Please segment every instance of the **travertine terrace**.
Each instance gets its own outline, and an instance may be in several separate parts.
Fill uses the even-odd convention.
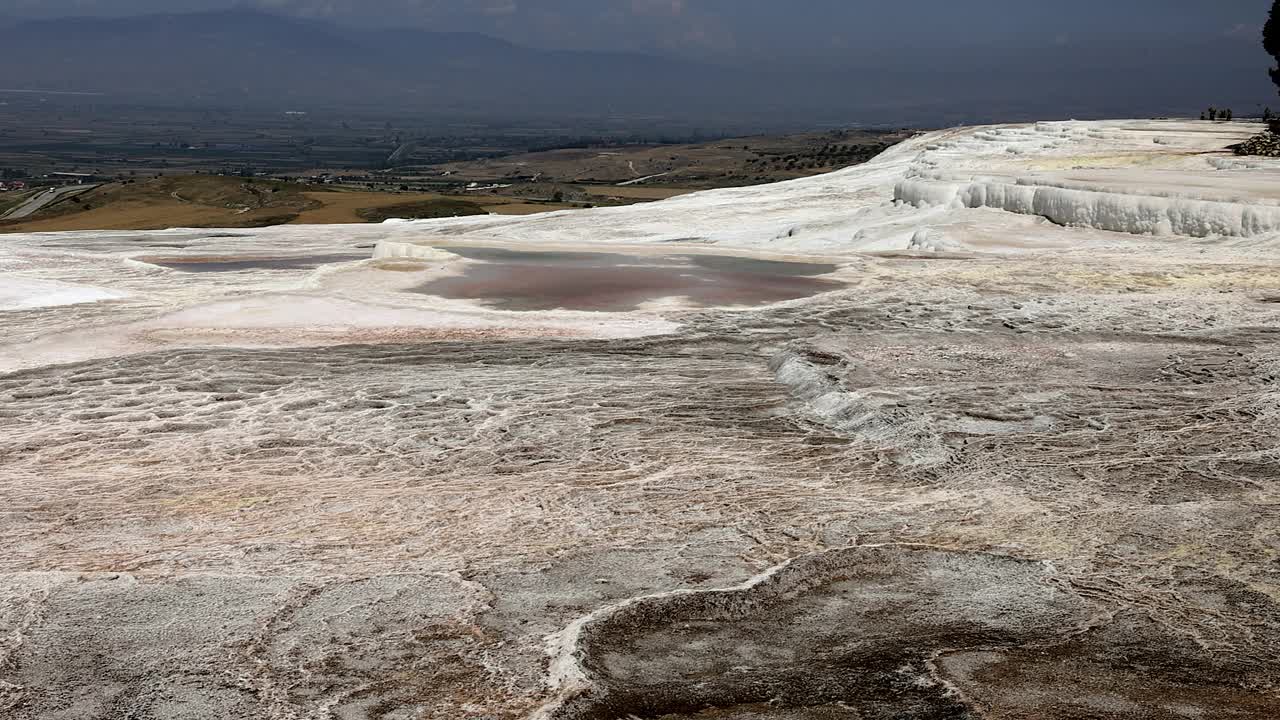
[[[1259,129],[1244,123],[1134,121],[967,128],[920,135],[861,167],[785,184],[695,194],[651,205],[535,216],[233,231],[95,232],[6,236],[0,254],[0,718],[726,718],[1273,719],[1280,707],[1280,163],[1236,158],[1226,148]],[[546,290],[567,267],[585,288],[559,309],[510,302]],[[615,291],[630,267],[642,280],[602,308],[579,302]]]

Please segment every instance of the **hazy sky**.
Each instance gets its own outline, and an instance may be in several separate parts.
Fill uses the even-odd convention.
[[[597,59],[603,79],[591,74],[594,63],[570,66],[581,75],[565,97],[547,107],[594,107],[613,90],[630,87],[622,101],[683,112],[695,105],[733,116],[739,108],[789,118],[806,107],[826,117],[842,106],[855,116],[929,123],[1012,117],[1195,114],[1200,106],[1214,105],[1261,113],[1264,105],[1280,103],[1266,73],[1272,59],[1263,51],[1260,33],[1273,0],[0,0],[0,21],[97,15],[120,16],[249,8],[349,27],[477,32],[540,49],[630,51],[678,58],[676,63],[659,63],[622,56]],[[90,61],[82,71],[58,80],[70,88],[93,82],[97,70],[105,87],[123,81]],[[32,73],[12,65],[15,81],[32,81]],[[498,96],[473,98],[465,102],[486,106]],[[301,93],[308,76],[286,87]],[[537,62],[582,62],[555,56]],[[336,68],[354,73],[357,62]],[[437,41],[422,39],[424,53]],[[41,30],[56,38],[57,25]]]
[[[365,26],[419,26],[427,29],[480,31],[532,46],[580,49],[618,49],[764,58],[855,57],[862,53],[898,50],[905,54],[923,54],[940,47],[1014,47],[1130,45],[1139,53],[1144,43],[1172,38],[1193,44],[1197,39],[1235,35],[1255,44],[1271,0],[813,0],[0,0],[0,14],[18,18],[174,12],[247,6]]]

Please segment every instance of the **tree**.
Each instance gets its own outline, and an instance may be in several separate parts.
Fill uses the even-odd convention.
[[[1276,66],[1270,69],[1270,77],[1280,91],[1280,0],[1274,0],[1273,5],[1270,11],[1268,20],[1263,29],[1263,41],[1266,52],[1276,60]]]

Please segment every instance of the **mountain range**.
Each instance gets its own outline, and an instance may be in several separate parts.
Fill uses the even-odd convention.
[[[1106,65],[1106,49],[1034,48],[957,53],[956,61],[940,66],[904,48],[901,55],[818,69],[762,65],[723,65],[690,59],[619,52],[557,51],[524,47],[483,35],[408,29],[357,29],[249,10],[151,15],[122,18],[78,18],[0,23],[0,88],[103,93],[109,99],[166,106],[233,106],[282,109],[343,108],[511,118],[608,116],[705,118],[709,121],[750,118],[763,123],[804,125],[819,122],[865,122],[919,124],[1051,116],[1149,115],[1191,113],[1206,105],[1237,106],[1242,114],[1270,98],[1261,50],[1239,41],[1211,37],[1203,47],[1153,47],[1147,62],[1118,68]],[[1196,60],[1214,52],[1212,68]]]

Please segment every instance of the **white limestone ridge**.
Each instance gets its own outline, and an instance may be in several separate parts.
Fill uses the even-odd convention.
[[[428,245],[437,241],[547,243],[684,243],[785,252],[997,250],[1016,251],[1125,242],[1123,236],[1240,240],[1280,237],[1280,159],[1238,158],[1227,149],[1262,129],[1258,123],[1135,120],[1129,121],[1060,122],[951,129],[926,133],[893,147],[869,163],[823,175],[783,183],[703,192],[650,204],[522,217],[478,217],[402,223],[386,227],[382,255],[410,252],[389,244]]]
[[[1280,209],[1276,197],[1254,196],[1245,193],[1216,200],[1212,188],[1171,184],[1183,179],[1147,172],[1140,177],[1125,171],[1095,171],[1074,175],[1070,173],[988,178],[955,177],[942,173],[926,173],[903,180],[895,186],[895,199],[918,207],[935,206],[996,209],[1014,213],[1040,216],[1060,225],[1135,234],[1176,235],[1201,238],[1216,236],[1251,237],[1280,231]],[[1280,191],[1280,174],[1273,179],[1272,192]],[[1173,193],[1166,187],[1178,187]]]
[[[1262,130],[1260,123],[1173,120],[1127,120],[956,128],[925,133],[893,147],[866,164],[790,182],[701,192],[649,204],[557,212],[523,217],[491,216],[389,222],[369,225],[291,226],[218,232],[208,230],[112,231],[7,235],[0,256],[0,310],[11,312],[63,303],[84,304],[159,291],[170,276],[148,265],[146,283],[131,285],[119,266],[88,273],[80,270],[123,261],[129,273],[143,273],[129,260],[181,239],[189,253],[210,256],[277,251],[304,253],[368,248],[372,258],[414,258],[442,263],[457,259],[437,247],[453,243],[572,245],[639,244],[827,256],[874,251],[930,253],[979,252],[1015,253],[1125,246],[1164,253],[1201,252],[1212,245],[1219,254],[1275,252],[1280,244],[1280,158],[1237,158],[1228,148]],[[173,290],[191,302],[208,300],[197,285],[184,283]],[[274,289],[315,291],[320,278],[298,286],[277,287],[269,274],[260,278]],[[67,263],[58,258],[79,258],[92,263]]]

